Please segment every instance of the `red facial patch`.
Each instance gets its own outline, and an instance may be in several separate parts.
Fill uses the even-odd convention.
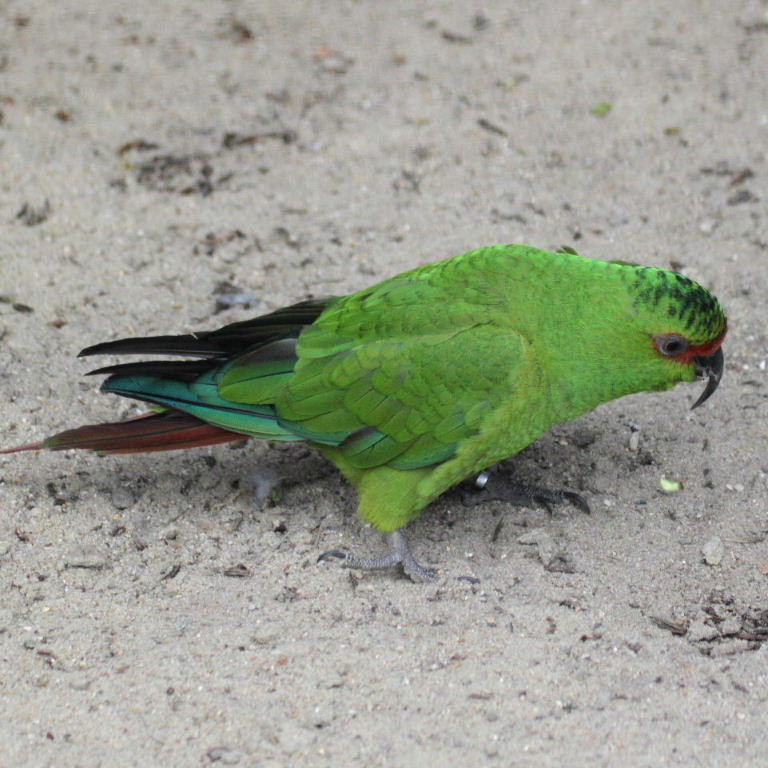
[[[691,364],[695,358],[712,356],[719,349],[727,333],[727,326],[718,337],[707,343],[696,346],[691,346],[687,351],[676,357],[671,358],[683,364]]]

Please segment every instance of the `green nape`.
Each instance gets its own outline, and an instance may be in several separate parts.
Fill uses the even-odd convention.
[[[643,310],[661,319],[678,324],[694,344],[704,343],[721,335],[726,330],[726,319],[724,311],[718,300],[702,286],[684,275],[657,268],[638,266],[630,267],[629,288],[634,308]]]

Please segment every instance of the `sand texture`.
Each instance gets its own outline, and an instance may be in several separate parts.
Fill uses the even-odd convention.
[[[0,766],[418,766],[768,766],[768,517],[766,507],[768,460],[768,209],[768,6],[761,0],[387,2],[332,0],[68,2],[10,0],[0,5],[0,446],[26,443],[67,427],[135,414],[132,402],[100,394],[79,349],[121,336],[205,330],[306,298],[354,291],[408,268],[491,243],[515,242],[679,269],[714,290],[730,313],[725,375],[719,391],[699,410],[689,410],[702,385],[625,398],[549,433],[496,474],[587,495],[594,512],[464,505],[458,490],[444,496],[412,527],[413,548],[425,563],[442,569],[438,582],[419,586],[396,574],[362,574],[315,561],[325,549],[375,551],[381,538],[355,516],[356,496],[334,468],[303,444],[227,446],[172,453],[105,458],[74,452],[0,456]],[[683,484],[674,494],[661,491],[661,477]]]

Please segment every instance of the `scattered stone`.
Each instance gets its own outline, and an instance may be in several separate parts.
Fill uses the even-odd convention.
[[[705,563],[710,566],[715,566],[720,565],[724,556],[724,546],[722,540],[716,536],[708,540],[703,546],[702,551]]]
[[[235,765],[239,763],[243,757],[242,753],[238,750],[224,746],[220,746],[209,749],[206,753],[206,756],[211,763],[220,763],[223,765]]]
[[[257,307],[260,301],[253,293],[228,281],[222,281],[215,286],[213,293],[216,297],[216,302],[214,312],[216,314],[230,309],[234,307],[253,308]]]
[[[122,510],[127,509],[134,505],[135,501],[135,496],[127,487],[119,486],[112,491],[111,497],[112,503],[117,509]]]
[[[252,571],[248,567],[243,564],[239,564],[229,567],[224,570],[224,575],[230,577],[240,578],[244,578],[248,577],[252,575]]]
[[[687,634],[689,623],[687,620],[677,620],[664,616],[649,616],[650,620],[659,628],[669,631],[675,635],[682,636]]]

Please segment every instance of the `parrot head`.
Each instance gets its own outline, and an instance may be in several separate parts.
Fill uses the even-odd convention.
[[[684,275],[656,268],[637,267],[630,287],[633,297],[633,307],[654,328],[651,337],[656,355],[667,363],[673,374],[675,364],[681,366],[677,371],[681,380],[706,380],[705,388],[691,408],[701,406],[717,389],[723,373],[724,358],[721,346],[727,331],[727,321],[722,307],[718,301],[707,289]]]

